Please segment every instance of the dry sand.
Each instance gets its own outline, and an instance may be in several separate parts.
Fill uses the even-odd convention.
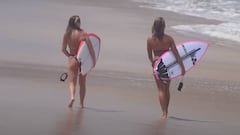
[[[200,21],[204,23],[218,23],[212,20],[205,20],[188,16],[183,16],[168,12],[139,8],[137,4],[126,0],[120,2],[116,0],[103,0],[100,4],[97,0],[81,1],[29,1],[25,0],[20,2],[16,1],[1,2],[0,6],[1,28],[0,37],[1,43],[0,56],[0,84],[1,88],[0,101],[0,135],[9,135],[83,135],[177,135],[217,135],[221,134],[238,135],[240,126],[240,110],[239,106],[240,100],[240,85],[238,72],[240,63],[236,58],[240,57],[238,44],[231,42],[199,35],[177,33],[169,27],[172,25],[181,24],[196,23]],[[167,23],[167,32],[174,37],[177,43],[187,40],[200,39],[210,42],[209,50],[203,60],[191,71],[184,77],[184,86],[182,92],[177,91],[178,79],[171,82],[171,98],[168,119],[164,121],[160,119],[161,113],[160,106],[158,102],[157,92],[146,53],[146,38],[150,33],[152,22],[156,16],[163,16]],[[87,31],[94,31],[102,37],[102,48],[99,60],[96,67],[88,76],[87,85],[86,108],[80,110],[78,93],[76,95],[76,101],[72,109],[67,108],[69,97],[67,82],[60,82],[59,77],[61,73],[66,71],[66,59],[60,51],[61,38],[67,23],[67,19],[74,14],[78,14],[82,17],[83,27]]]

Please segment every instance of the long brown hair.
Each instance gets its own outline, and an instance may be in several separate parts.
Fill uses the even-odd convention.
[[[69,37],[74,29],[75,30],[83,31],[80,27],[81,24],[80,17],[76,15],[73,16],[71,16],[68,22],[68,27],[67,25],[66,32],[65,33],[67,37]]]
[[[152,28],[152,36],[158,38],[158,39],[162,39],[164,35],[165,25],[165,20],[161,17],[157,17],[154,21]]]

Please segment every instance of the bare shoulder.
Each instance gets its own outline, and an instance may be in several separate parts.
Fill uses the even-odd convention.
[[[169,35],[165,35],[165,43],[166,41],[168,45],[169,44],[171,46],[175,46],[175,42],[173,38],[171,38],[173,37]]]
[[[82,36],[88,36],[87,32],[81,31],[80,32]]]
[[[72,32],[74,33],[72,34],[74,37],[79,39],[80,40],[86,40],[87,36],[87,33],[83,31],[76,30]]]
[[[174,41],[174,38],[173,40],[172,36],[166,34],[165,37],[168,41]]]
[[[148,36],[147,38],[147,42],[149,40],[152,40],[152,36]]]
[[[153,40],[153,39],[150,35],[147,39],[147,45],[151,45]]]

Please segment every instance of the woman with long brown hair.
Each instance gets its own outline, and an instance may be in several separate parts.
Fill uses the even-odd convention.
[[[186,74],[185,73],[185,69],[182,61],[176,48],[176,46],[173,38],[165,33],[164,31],[165,29],[165,22],[163,18],[161,17],[157,17],[154,21],[152,28],[152,34],[147,40],[147,49],[148,57],[153,67],[156,60],[165,52],[169,50],[172,50],[173,53],[176,58],[177,61],[180,65],[182,69],[182,75]],[[168,114],[168,109],[170,98],[169,85],[170,87],[170,80],[158,80],[156,77],[155,80],[158,88],[159,96],[159,100],[163,114],[162,113],[162,118],[167,118]]]
[[[94,65],[96,64],[95,54],[93,48],[93,47],[86,32],[82,31],[84,30],[80,28],[81,21],[79,16],[75,15],[75,16],[70,17],[68,24],[68,25],[64,34],[62,42],[62,51],[68,58],[68,69],[69,81],[70,97],[70,101],[68,105],[68,107],[72,107],[73,104],[75,100],[76,83],[79,75],[79,80],[80,90],[79,95],[80,93],[80,107],[83,108],[84,106],[84,101],[86,90],[86,76],[88,75],[82,75],[80,71],[81,71],[80,66],[81,63],[79,63],[76,57],[80,41],[84,41],[87,43]],[[67,49],[68,47],[68,51]]]

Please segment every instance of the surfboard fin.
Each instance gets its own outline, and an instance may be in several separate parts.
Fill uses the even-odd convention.
[[[161,78],[168,79],[169,77],[167,72],[167,68],[162,61],[163,60],[161,60],[158,65],[158,70],[157,68],[159,78]]]

